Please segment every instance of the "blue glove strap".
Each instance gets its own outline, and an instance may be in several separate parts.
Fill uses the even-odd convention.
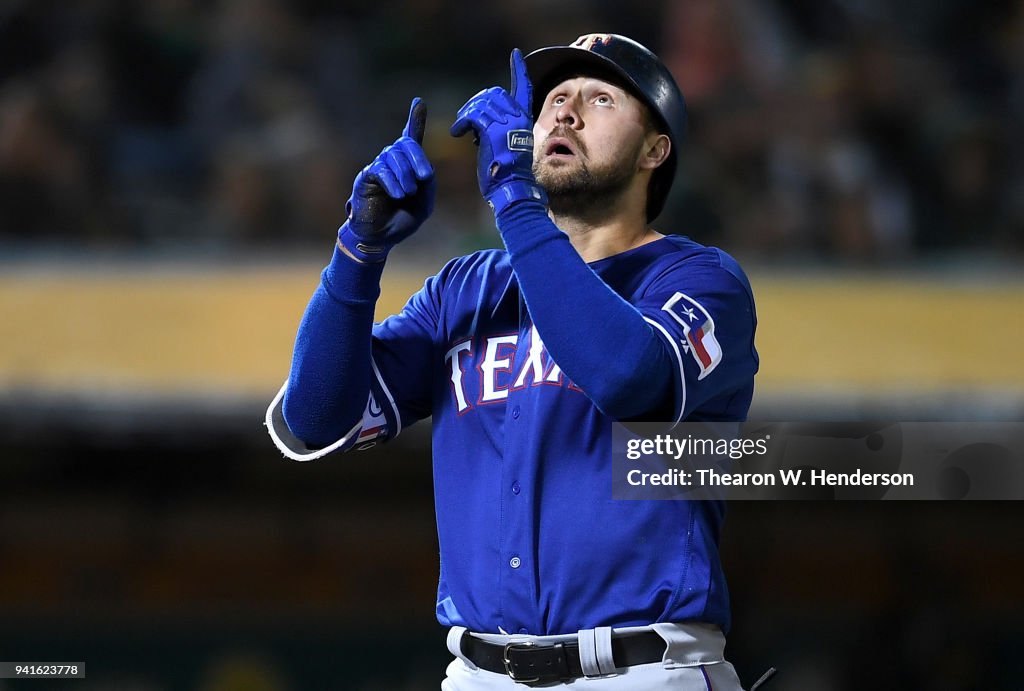
[[[520,179],[514,179],[503,184],[494,190],[488,195],[487,200],[496,217],[506,208],[518,202],[525,201],[532,201],[539,202],[546,207],[548,203],[548,198],[545,190],[534,182]]]
[[[338,230],[338,242],[354,256],[364,263],[374,263],[383,262],[392,246],[386,243],[372,244],[361,238],[353,232],[350,225],[351,221],[346,221]]]

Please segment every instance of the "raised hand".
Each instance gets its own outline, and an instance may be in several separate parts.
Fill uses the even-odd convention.
[[[356,258],[364,262],[382,262],[392,247],[413,233],[429,216],[433,209],[436,187],[433,169],[422,148],[426,119],[426,106],[418,96],[412,100],[407,121],[401,137],[387,147],[355,177],[352,194],[347,203],[348,218],[338,231],[338,242]]]
[[[497,216],[506,207],[518,201],[532,200],[547,204],[546,192],[536,183],[532,172],[533,152],[533,120],[531,114],[532,85],[527,74],[525,62],[519,49],[514,49],[510,57],[511,93],[500,87],[494,87],[480,91],[460,109],[450,131],[452,136],[459,137],[470,131],[474,131],[479,147],[477,173],[481,192]]]

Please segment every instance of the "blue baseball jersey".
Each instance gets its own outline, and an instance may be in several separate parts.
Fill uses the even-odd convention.
[[[371,397],[362,421],[335,445],[311,452],[290,436],[279,415],[280,394],[267,414],[272,436],[286,454],[307,459],[336,449],[361,448],[396,435],[418,420],[432,416],[435,501],[441,560],[436,612],[439,622],[481,632],[560,634],[587,628],[694,620],[729,626],[729,600],[717,548],[725,505],[712,501],[612,501],[611,419],[550,358],[523,302],[507,251],[487,250],[452,260],[411,298],[402,311],[373,327]],[[755,309],[748,279],[728,254],[678,236],[669,236],[589,265],[621,297],[636,308],[671,352],[670,395],[643,420],[745,420],[759,360],[754,347]]]

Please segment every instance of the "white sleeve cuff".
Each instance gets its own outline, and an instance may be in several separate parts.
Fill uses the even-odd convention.
[[[338,449],[347,445],[358,432],[362,426],[362,420],[347,434],[329,446],[318,449],[311,449],[302,441],[293,435],[285,422],[282,411],[284,394],[287,386],[287,381],[281,388],[267,409],[264,423],[272,440],[277,448],[288,458],[298,461],[308,461],[320,458]]]
[[[267,409],[264,423],[274,444],[287,458],[298,461],[309,461],[318,459],[338,450],[347,450],[354,447],[363,450],[376,444],[378,439],[386,436],[388,426],[382,411],[371,392],[363,416],[349,432],[333,443],[323,448],[311,449],[301,440],[293,435],[284,419],[282,409],[287,381],[281,388]]]

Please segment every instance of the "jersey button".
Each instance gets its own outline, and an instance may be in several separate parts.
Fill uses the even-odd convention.
[[[518,495],[519,495],[521,491],[521,487],[517,480],[512,483],[511,489],[513,494]]]
[[[524,634],[524,635],[528,634],[528,630],[524,627],[521,627],[518,631],[519,634]]]
[[[520,416],[520,407],[517,405],[513,407],[512,411],[512,415],[513,419],[518,419]]]
[[[514,569],[518,569],[521,565],[521,559],[517,556],[511,558],[509,564]]]

